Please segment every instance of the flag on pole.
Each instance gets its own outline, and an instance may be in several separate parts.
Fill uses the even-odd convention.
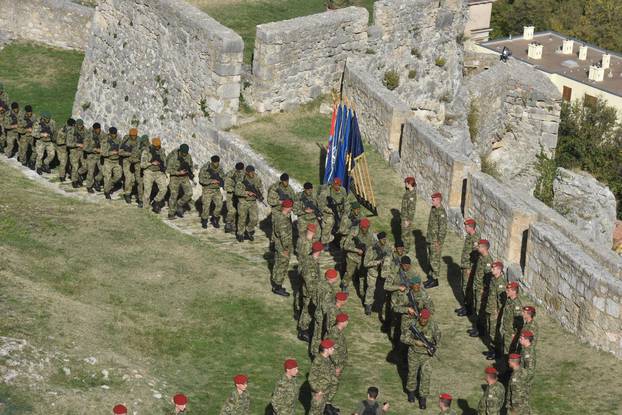
[[[323,183],[327,183],[331,182],[334,176],[335,169],[335,165],[337,158],[337,143],[339,135],[342,109],[342,105],[336,105],[334,108],[331,123],[331,129],[328,142],[325,166],[324,178]]]
[[[348,180],[344,182],[346,185],[346,190],[350,191],[350,176],[352,176],[353,171],[357,165],[357,161],[364,155],[364,148],[362,140],[357,117],[355,112],[353,114],[351,121],[349,145],[347,160],[347,164]]]
[[[344,122],[342,126],[342,133],[338,147],[338,154],[334,177],[339,177],[342,181],[342,183],[346,183],[347,177],[347,171],[346,160],[348,153],[349,148],[350,128],[351,123],[352,111],[344,106]]]

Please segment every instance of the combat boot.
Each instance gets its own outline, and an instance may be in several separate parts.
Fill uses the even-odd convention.
[[[438,284],[438,279],[434,278],[429,278],[424,284],[424,288],[429,289],[436,287],[440,284]]]
[[[248,237],[249,241],[254,241],[254,233],[255,233],[254,231],[250,231],[249,233],[248,231]]]
[[[35,162],[36,161],[32,160],[28,163],[28,168],[31,170],[35,170]]]
[[[424,397],[421,397],[419,400],[419,407],[421,410],[425,410],[426,408],[426,400],[428,400]]]
[[[45,164],[43,168],[43,171],[46,173],[51,173],[51,170],[49,165]]]
[[[161,202],[154,201],[152,205],[152,209],[154,213],[158,214],[161,212],[162,206]]]
[[[142,201],[138,201],[137,203],[137,207],[139,208],[143,208],[143,206],[144,206]]]
[[[123,197],[125,201],[127,204],[131,204],[131,195],[124,195]]]
[[[216,217],[212,217],[212,221],[211,222],[214,228],[220,228],[219,222],[220,218]]]
[[[170,220],[175,220],[177,217],[175,213],[173,213],[169,212],[167,218]]]
[[[109,200],[111,200],[111,196],[110,192],[104,192],[105,198]]]
[[[99,182],[95,182],[93,188],[94,186],[95,191],[100,192],[101,192],[101,186]]]
[[[302,341],[307,342],[311,341],[310,340],[310,338],[308,330],[300,330],[299,328],[297,338]]]
[[[176,214],[179,218],[183,218],[184,216],[184,209],[183,207],[179,207],[174,214],[174,215]]]
[[[225,223],[224,232],[227,233],[232,233],[234,230],[233,224],[227,223]]]
[[[92,193],[90,194],[94,193],[94,191],[92,187],[87,187],[87,189],[86,189],[88,193]]]
[[[236,235],[236,240],[241,243],[245,240],[243,239],[245,239],[243,235],[238,235],[240,234]]]
[[[290,295],[286,290],[285,288],[280,285],[276,285],[272,287],[272,292],[278,295],[285,297],[289,297]]]
[[[43,173],[41,168],[37,168],[36,171],[37,174],[41,176],[42,174]]]
[[[60,177],[59,176],[59,181],[61,182],[65,182],[65,180],[66,180],[64,176]],[[45,170],[44,171],[45,173]]]
[[[365,314],[369,316],[370,315],[372,314],[372,306],[370,305],[365,305]]]
[[[408,402],[414,403],[415,401],[415,391],[407,391],[408,393]]]
[[[79,182],[73,182],[72,183],[71,182],[72,188],[76,189],[80,187],[78,183]]]
[[[206,219],[201,219],[201,225],[203,229],[207,229],[208,225],[208,220]]]

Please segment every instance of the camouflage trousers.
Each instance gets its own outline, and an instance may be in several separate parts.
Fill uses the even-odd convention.
[[[515,332],[513,331],[503,329],[502,336],[501,336],[503,340],[503,353],[506,354],[512,353],[516,348],[516,344],[515,340],[517,340],[517,336],[515,336]]]
[[[471,307],[472,299],[472,290],[473,289],[469,290],[471,270],[471,267],[466,268],[462,266],[460,275],[461,277],[460,285],[462,289],[461,295],[462,293],[461,303],[466,307]]]
[[[122,176],[122,169],[120,165],[118,160],[106,158],[104,160],[103,166],[104,192],[107,193],[111,192],[116,183],[121,180]]]
[[[18,160],[23,163],[29,162],[28,151],[31,150],[34,155],[36,152],[35,148],[33,148],[34,144],[34,138],[29,134],[23,134],[19,138]]]
[[[254,200],[239,199],[237,212],[238,216],[237,231],[237,235],[242,235],[246,232],[253,232],[258,223],[258,211],[257,202]]]
[[[85,159],[86,169],[86,177],[85,184],[87,188],[93,188],[95,181],[101,182],[103,178],[103,167],[100,162],[101,158],[100,158],[99,154],[94,153],[92,154],[87,154]],[[97,169],[97,174],[95,173]]]
[[[439,246],[438,251],[435,247],[433,242],[428,245],[428,256],[431,270],[430,271],[430,275],[434,278],[439,278],[441,266],[442,254],[442,244]]]
[[[69,160],[71,168],[71,182],[75,183],[79,181],[81,175],[84,175],[86,172],[86,168],[84,164],[83,155],[83,150],[79,148],[71,148],[69,151]]]
[[[235,197],[233,193],[234,192],[227,192],[226,197],[227,213],[225,219],[225,223],[230,224],[234,224],[237,212],[235,205]]]
[[[174,214],[179,207],[184,207],[191,202],[193,194],[193,190],[191,182],[188,176],[171,176],[169,182],[169,189],[170,193],[169,198],[169,215]],[[183,195],[179,197],[180,190],[183,191]]]
[[[432,372],[432,365],[431,367],[432,357],[426,353],[418,353],[414,351],[413,347],[409,347],[408,352],[408,372],[406,389],[409,391],[415,391],[418,384],[419,396],[426,399],[430,393],[430,384]],[[419,378],[419,382],[417,382],[417,378]]]
[[[158,188],[158,192],[155,198],[155,202],[162,202],[164,199],[167,191],[168,183],[167,177],[165,173],[160,171],[154,171],[149,168],[144,170],[143,175],[143,185],[144,189],[143,198],[144,205],[147,209],[149,207],[153,184],[155,183]]]
[[[56,155],[58,159],[59,163],[58,170],[58,175],[60,179],[64,179],[66,175],[68,156],[67,147],[64,145],[56,145]]]
[[[39,169],[44,165],[49,167],[55,156],[55,145],[50,141],[38,140],[36,146],[36,154],[37,152],[36,161],[36,168]]]
[[[410,221],[408,225],[403,221],[401,228],[401,235],[404,246],[405,252],[409,252],[414,245],[414,222]]]
[[[122,161],[123,166],[124,184],[124,196],[131,196],[133,191],[134,186],[136,185],[136,198],[138,202],[141,202],[143,197],[143,178],[141,174],[141,168],[139,162],[133,162],[126,158]]]
[[[205,186],[202,189],[202,208],[201,219],[207,220],[209,217],[210,207],[212,203],[214,204],[213,217],[219,221],[223,204],[222,195],[220,188],[209,188]]]
[[[277,249],[274,254],[274,264],[272,272],[272,276],[271,280],[274,285],[281,286],[286,279],[287,278],[290,260],[291,255],[291,251],[287,251],[286,255],[284,251]]]
[[[496,312],[495,314],[486,312],[486,327],[484,339],[484,343],[488,345],[490,349],[496,352],[502,352],[500,345],[500,336],[498,330],[498,324]]]
[[[323,394],[319,395],[315,393],[312,394],[311,404],[310,406],[309,415],[323,415],[325,407],[327,403],[332,403],[333,400],[338,388],[338,383],[328,385],[326,389]]]
[[[325,213],[322,220],[321,235],[320,241],[325,245],[331,242],[334,238],[332,231],[335,224],[335,217],[331,214],[327,214]]]
[[[513,404],[509,404],[510,408],[508,412],[509,415],[531,415],[531,409],[528,402],[525,402],[519,405]]]
[[[378,277],[378,271],[376,267],[374,267],[367,270],[366,283],[364,301],[364,305],[369,305],[370,306],[374,304],[376,286]]]
[[[361,259],[355,260],[351,258],[349,254],[346,257],[346,271],[342,278],[342,284],[347,287],[352,283],[353,278],[357,272],[360,268],[360,263]]]
[[[16,149],[17,144],[18,146],[19,135],[16,129],[10,130],[6,132],[5,146],[4,150],[7,157],[11,157]]]
[[[315,282],[303,278],[303,283],[301,287],[301,294],[302,298],[301,305],[300,314],[298,322],[298,329],[303,330],[309,330],[312,320],[310,308],[315,294]]]

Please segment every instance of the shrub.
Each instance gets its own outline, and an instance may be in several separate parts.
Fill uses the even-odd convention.
[[[409,79],[415,79],[417,74],[417,71],[414,69],[413,69],[409,71],[408,76]]]
[[[535,167],[539,175],[533,194],[538,199],[552,208],[554,195],[553,184],[557,174],[557,164],[555,160],[548,157],[541,148],[540,152],[537,156],[537,161]]]
[[[446,59],[442,57],[437,57],[435,61],[435,65],[439,67],[443,67],[446,63]]]
[[[482,156],[481,159],[481,171],[497,179],[500,179],[501,175],[501,174],[496,163],[492,161],[487,157],[489,156]]]
[[[478,104],[476,100],[471,100],[469,107],[469,111],[467,117],[467,122],[469,130],[470,138],[472,142],[475,142],[479,131],[479,108]]]
[[[387,89],[392,90],[396,89],[399,85],[399,74],[394,70],[387,70],[384,75],[383,84]]]
[[[421,54],[418,48],[415,47],[411,49],[411,55],[414,56],[419,59],[421,58]]]

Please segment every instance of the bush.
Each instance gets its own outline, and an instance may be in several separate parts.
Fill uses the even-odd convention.
[[[419,49],[414,47],[414,48],[411,49],[411,55],[414,56],[419,59],[421,58],[421,54],[419,50]]]
[[[554,195],[553,184],[557,174],[557,164],[555,159],[550,158],[541,150],[540,154],[537,155],[536,169],[539,175],[533,194],[533,196],[552,208]]]
[[[442,57],[437,57],[435,61],[435,65],[439,67],[443,67],[446,63],[446,59]]]
[[[409,79],[415,79],[417,74],[417,71],[414,69],[413,69],[409,71],[408,76]]]
[[[399,85],[399,75],[396,70],[388,70],[384,75],[383,84],[387,89],[392,90],[396,89]]]
[[[496,163],[490,160],[487,155],[481,157],[481,170],[482,172],[491,176],[499,180],[501,178],[501,174]]]
[[[469,111],[467,117],[467,121],[471,142],[475,142],[478,134],[479,122],[479,107],[477,101],[473,99],[469,105]]]

